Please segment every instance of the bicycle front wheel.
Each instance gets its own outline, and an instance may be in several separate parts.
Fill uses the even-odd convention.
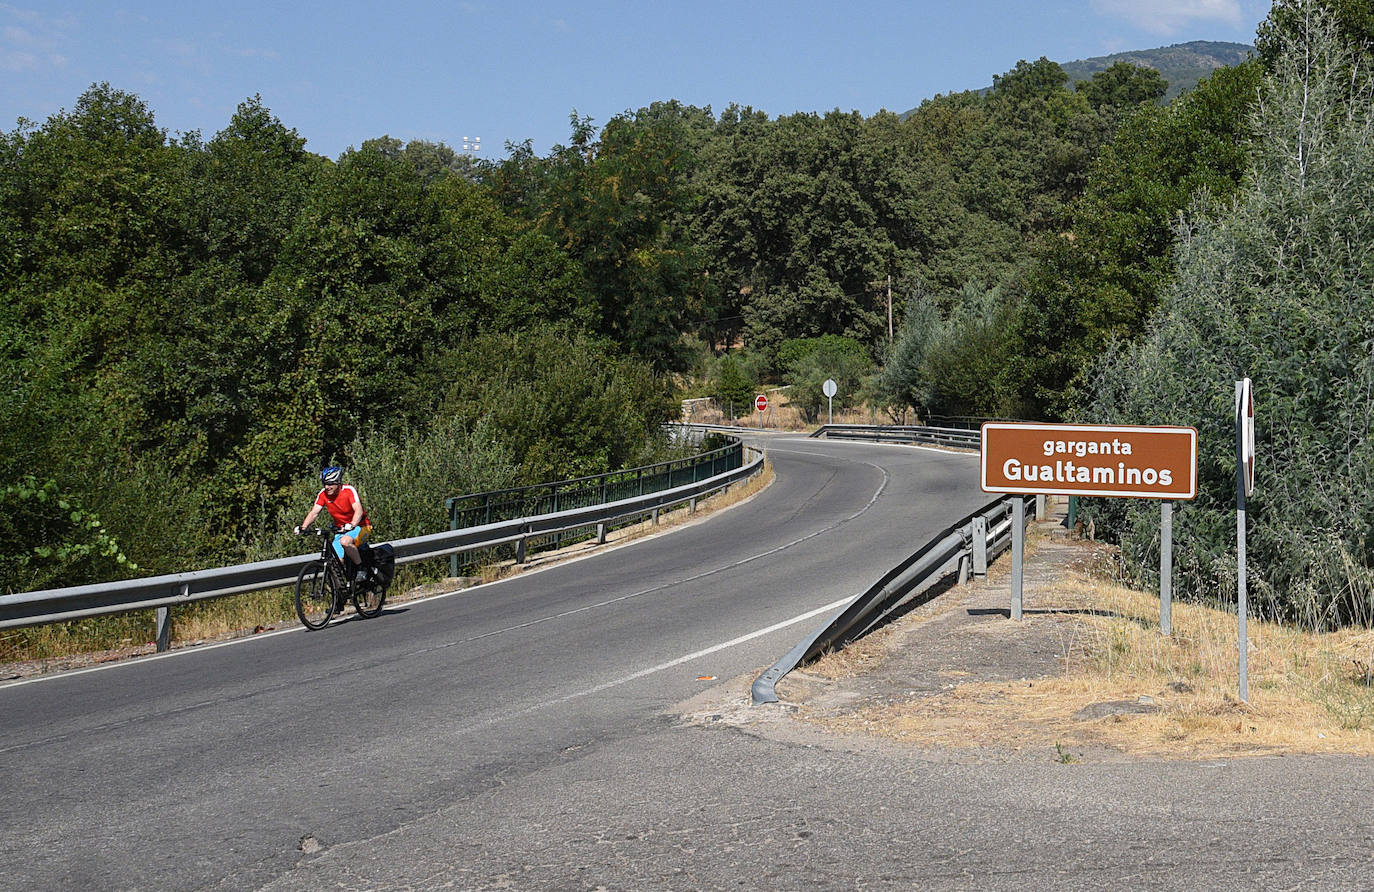
[[[328,624],[335,610],[336,594],[334,575],[328,572],[323,561],[314,561],[303,566],[297,578],[295,593],[295,607],[299,618],[306,628],[314,630],[322,628]]]
[[[372,618],[378,616],[382,611],[386,593],[386,588],[375,578],[360,584],[353,597],[353,601],[358,614],[364,618]]]

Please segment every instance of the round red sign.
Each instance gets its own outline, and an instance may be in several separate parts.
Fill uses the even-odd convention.
[[[760,412],[766,411],[768,407],[768,400],[766,395],[761,394],[756,396],[754,403],[756,410]]]

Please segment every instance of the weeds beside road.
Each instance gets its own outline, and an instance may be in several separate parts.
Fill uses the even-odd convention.
[[[822,658],[803,671],[798,717],[829,731],[866,734],[925,747],[1042,754],[1062,762],[1129,756],[1184,758],[1311,753],[1374,754],[1374,689],[1370,684],[1374,631],[1354,628],[1320,635],[1253,620],[1249,626],[1249,702],[1238,701],[1237,623],[1233,613],[1175,601],[1172,637],[1160,634],[1158,594],[1135,591],[1112,581],[1107,547],[1046,536],[1047,525],[1031,537],[1025,581],[1026,618],[1018,624],[1008,619],[1007,557],[995,565],[987,580],[956,588],[852,648]]]

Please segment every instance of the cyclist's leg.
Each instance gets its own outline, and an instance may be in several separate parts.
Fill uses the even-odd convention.
[[[353,542],[353,533],[336,533],[333,542],[334,551],[339,558],[350,580],[359,565],[359,556]]]
[[[367,538],[371,530],[371,526],[361,526],[340,537],[339,543],[347,554],[348,559],[356,569],[362,565],[362,558],[357,546]]]

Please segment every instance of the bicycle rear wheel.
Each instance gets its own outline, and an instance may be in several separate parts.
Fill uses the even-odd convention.
[[[359,616],[366,618],[372,618],[378,616],[382,611],[387,588],[374,578],[370,578],[364,583],[360,583],[353,596],[353,602]]]
[[[297,578],[295,593],[295,607],[299,618],[306,627],[313,630],[323,628],[330,620],[335,610],[336,592],[334,576],[322,561],[314,561],[303,566]]]

